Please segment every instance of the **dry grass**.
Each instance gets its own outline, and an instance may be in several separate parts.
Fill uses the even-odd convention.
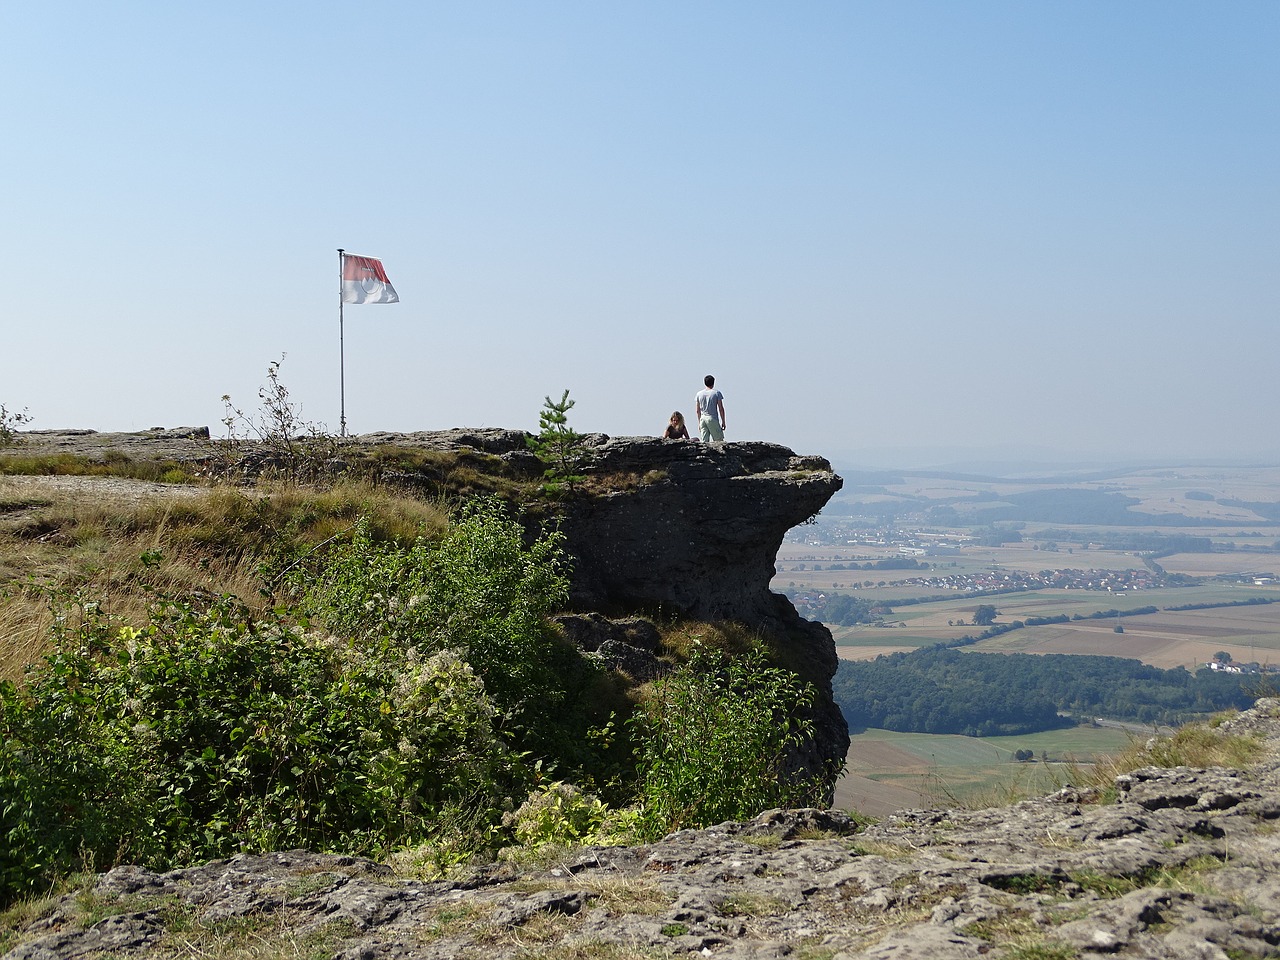
[[[1113,756],[1102,758],[1095,762],[1092,775],[1094,786],[1110,787],[1117,776],[1147,766],[1168,767],[1185,766],[1202,768],[1213,767],[1247,768],[1260,758],[1264,749],[1262,742],[1255,737],[1227,733],[1209,724],[1191,724],[1178,729],[1173,735],[1132,743],[1127,749]]]
[[[534,892],[582,890],[592,895],[594,906],[605,909],[612,914],[657,915],[667,910],[675,900],[674,894],[649,877],[635,877],[605,872],[573,875],[566,871],[563,877],[518,881],[512,884],[510,889],[530,893]]]
[[[667,951],[634,945],[596,941],[576,941],[568,944],[556,944],[544,949],[531,951],[524,954],[531,960],[656,960],[671,956]]]
[[[1004,951],[1000,955],[1008,960],[1074,960],[1079,955],[1071,946],[1048,936],[1039,919],[1021,910],[1004,911],[993,918],[979,920],[964,927],[962,933],[988,941]]]
[[[583,912],[573,916],[549,912],[536,914],[517,926],[499,925],[494,922],[494,904],[470,899],[441,904],[430,910],[417,927],[417,937],[424,942],[459,939],[471,940],[483,949],[515,947],[529,952],[529,956],[555,957],[612,958],[648,957],[649,953],[632,947],[611,944],[557,943],[578,927],[591,912],[602,910],[612,915],[658,915],[669,909],[674,900],[674,894],[662,888],[654,879],[605,873],[575,876],[565,871],[563,876],[520,879],[504,889],[517,893],[584,891],[589,895],[589,904]]]
[[[1212,855],[1201,855],[1193,858],[1182,864],[1152,868],[1135,875],[1111,875],[1088,871],[1073,873],[1070,878],[1085,890],[1107,899],[1118,898],[1136,890],[1152,887],[1194,893],[1206,896],[1222,896],[1221,892],[1211,882],[1213,874],[1225,865],[1225,859]]]
[[[0,638],[4,638],[0,650],[0,680],[17,681],[21,677],[26,665],[36,663],[45,651],[53,621],[52,611],[47,603],[31,603],[19,598],[0,599]]]
[[[48,454],[8,451],[0,460],[0,475],[69,476],[115,477],[178,484],[194,482],[190,465],[171,460],[133,459],[120,451],[107,451],[101,458],[68,453]]]
[[[688,659],[695,647],[700,646],[704,649],[724,652],[736,656],[745,654],[760,647],[762,642],[759,633],[738,624],[727,622],[713,624],[707,622],[690,620],[678,622],[662,630],[663,647],[682,661]]]
[[[930,791],[936,804],[953,808],[972,810],[1008,806],[1070,785],[1095,789],[1100,801],[1115,799],[1115,778],[1134,770],[1150,766],[1170,768],[1180,766],[1203,768],[1214,767],[1246,768],[1256,762],[1265,750],[1262,742],[1255,737],[1230,734],[1217,729],[1217,719],[1205,723],[1187,724],[1168,736],[1132,738],[1127,747],[1114,754],[1100,756],[1090,763],[1072,761],[1049,765],[1047,781],[1018,778],[997,784],[983,790],[959,794],[940,781],[932,782]]]
[[[357,933],[348,920],[320,925],[303,925],[291,910],[259,912],[209,923],[201,918],[199,906],[170,897],[133,896],[104,901],[85,888],[72,901],[32,900],[0,913],[0,950],[16,949],[24,938],[17,933],[59,904],[65,920],[84,930],[108,917],[130,913],[153,912],[165,929],[159,940],[146,946],[146,955],[157,960],[198,957],[210,960],[268,960],[279,957],[331,956],[341,941]],[[49,932],[43,929],[36,936],[46,936]]]
[[[712,622],[685,620],[659,626],[663,648],[669,659],[677,663],[687,661],[696,647],[711,651],[721,652],[736,659],[755,651],[760,651],[771,664],[802,675],[811,672],[812,664],[802,662],[797,655],[799,645],[787,642],[785,638],[763,634],[759,630],[731,621]]]
[[[541,467],[533,475],[501,457],[479,451],[464,449],[445,451],[390,445],[348,451],[349,467],[355,473],[394,483],[409,481],[416,489],[428,488],[454,496],[471,496],[479,494],[495,494],[510,500],[526,500],[538,490]]]
[[[20,508],[0,512],[0,638],[0,678],[15,679],[46,650],[52,618],[51,597],[74,596],[95,602],[112,615],[129,622],[141,619],[156,595],[233,594],[251,605],[267,606],[280,575],[317,547],[350,531],[359,518],[368,517],[374,537],[395,542],[440,535],[448,524],[446,507],[363,482],[346,482],[322,490],[286,485],[245,489],[221,486],[195,491],[188,489],[178,498],[153,493],[134,499],[115,499],[87,490],[30,500]]]

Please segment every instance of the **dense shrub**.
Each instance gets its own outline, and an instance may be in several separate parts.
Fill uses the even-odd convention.
[[[340,631],[320,632],[282,612],[256,619],[233,599],[158,604],[140,627],[120,627],[88,605],[84,618],[63,618],[55,652],[21,685],[0,686],[0,898],[81,866],[108,866],[121,859],[162,866],[239,852],[304,847],[373,853],[427,839],[442,821],[497,825],[511,796],[524,796],[544,756],[531,749],[529,731],[544,710],[543,739],[589,751],[588,714],[580,695],[566,705],[566,683],[577,679],[586,690],[600,673],[546,629],[543,614],[563,597],[565,580],[557,539],[547,536],[526,549],[518,525],[487,500],[463,510],[453,528],[437,543],[404,548],[375,544],[362,524],[355,543],[337,550],[315,583],[312,597]],[[486,677],[494,677],[501,699],[487,688]]]
[[[0,686],[0,837],[0,894],[80,866],[106,866],[120,859],[159,865],[206,859],[241,851],[300,847],[373,853],[428,836],[441,813],[482,810],[490,820],[517,780],[512,758],[491,727],[496,712],[471,667],[449,651],[395,665],[280,620],[254,623],[237,603],[223,599],[200,611],[183,603],[159,607],[146,627],[117,629],[92,616],[22,689]]]
[[[655,684],[641,714],[624,723],[631,709],[605,672],[549,629],[544,616],[565,598],[567,578],[557,534],[527,541],[520,524],[492,500],[480,500],[462,510],[444,537],[407,546],[379,542],[367,524],[296,580],[308,614],[286,609],[255,615],[233,597],[158,602],[144,619],[125,626],[89,604],[60,612],[49,655],[18,684],[0,683],[0,903],[75,871],[131,862],[158,869],[237,853],[301,847],[382,856],[396,849],[437,870],[513,839],[532,847],[664,832],[754,815],[767,807],[817,803],[825,782],[791,769],[792,750],[811,734],[812,689],[756,652],[693,650],[687,664]]]
[[[520,524],[507,516],[498,500],[480,497],[464,507],[447,534],[438,540],[419,539],[409,546],[376,542],[365,523],[359,523],[350,541],[333,549],[318,572],[305,571],[297,577],[304,590],[303,609],[324,621],[334,632],[378,649],[458,649],[484,677],[492,695],[507,709],[521,710],[532,698],[541,699],[555,683],[548,673],[548,649],[554,640],[545,630],[544,616],[564,601],[569,586],[559,533],[548,533],[526,548]]]
[[[812,723],[802,718],[813,701],[813,690],[791,672],[769,666],[759,652],[732,658],[696,649],[686,665],[654,684],[654,693],[632,720],[637,736],[641,832],[652,838],[680,828],[698,827],[735,819],[745,819],[770,808],[819,803],[823,790],[821,779],[791,772],[788,767],[788,751],[812,735]]]
[[[609,811],[607,806],[598,798],[585,793],[572,784],[557,781],[541,785],[531,793],[526,801],[516,810],[504,816],[503,821],[525,852],[534,854],[547,845],[565,846],[597,839]]]
[[[602,763],[592,730],[609,722],[611,712],[625,707],[625,701],[612,696],[603,670],[547,627],[546,615],[564,603],[568,589],[568,571],[560,533],[550,530],[528,544],[521,524],[493,497],[470,500],[460,511],[448,533],[436,541],[421,539],[409,545],[377,542],[364,525],[358,525],[352,540],[333,549],[319,570],[298,575],[305,610],[363,649],[383,651],[394,658],[447,649],[456,650],[477,672],[499,711],[498,728],[516,750],[529,751],[564,773],[579,774]]]

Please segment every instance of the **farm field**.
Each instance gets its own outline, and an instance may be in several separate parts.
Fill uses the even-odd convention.
[[[1225,650],[1240,662],[1280,663],[1280,603],[1266,605],[1169,612],[1123,618],[1124,634],[1114,633],[1114,621],[1085,621],[1029,627],[986,640],[964,649],[983,652],[1009,652],[1087,654],[1130,657],[1166,669],[1181,666],[1194,670],[1211,659],[1216,651]]]
[[[808,544],[783,543],[777,555],[771,587],[776,591],[791,589],[805,591],[834,589],[873,599],[892,600],[918,596],[931,591],[912,581],[925,577],[968,576],[1015,571],[1034,573],[1047,569],[1108,570],[1143,569],[1142,561],[1130,553],[1078,546],[1051,551],[1035,549],[1028,543],[1000,546],[965,546],[960,554],[927,558],[931,569],[832,569],[833,564],[844,566],[901,557],[896,548],[859,546],[818,548]],[[1271,558],[1274,566],[1280,567],[1280,557],[1273,554],[1250,555]]]
[[[1115,633],[1116,620],[1086,620],[1027,627],[962,648],[971,651],[1075,654],[1130,657],[1166,669],[1181,666],[1194,670],[1210,660],[1216,652],[1226,650],[1239,662],[1280,663],[1280,603],[1267,605],[1162,613],[1122,618],[1124,633]],[[933,613],[933,619],[943,619],[940,626],[917,621],[898,628],[863,626],[833,628],[838,656],[847,659],[873,659],[880,654],[911,650],[977,631],[974,626],[947,627],[944,619]],[[1026,616],[993,598],[1000,613],[998,624]]]
[[[829,626],[840,658],[861,660],[979,634],[972,622],[977,606],[990,603],[998,612],[995,625],[1061,616],[1082,618],[1014,630],[962,649],[966,651],[1123,656],[1164,668],[1198,668],[1223,650],[1238,661],[1280,665],[1280,602],[1243,605],[1250,599],[1280,600],[1280,584],[1253,579],[1280,574],[1280,466],[1176,465],[1127,468],[1047,466],[1004,478],[943,471],[842,471],[850,482],[815,525],[782,545],[772,589],[795,594],[800,605],[820,612],[833,592],[888,606],[878,625]],[[836,803],[877,815],[910,806],[945,806],[1050,791],[1071,776],[1070,764],[1010,762],[1014,749],[1084,760],[1125,748],[1130,735],[1119,729],[1077,728],[1024,737],[983,740],[866,730],[852,737],[846,775],[836,789]],[[1051,589],[1031,581],[1027,591],[996,593],[1001,586],[1023,582],[1044,570],[1082,572],[1059,577]],[[905,557],[929,569],[831,569]],[[996,530],[1016,530],[1022,539],[997,546],[982,544]],[[1191,586],[1167,586],[1159,570],[1205,581]],[[1096,613],[1157,607],[1154,614],[1089,619]],[[1127,510],[1117,507],[1113,493],[1139,501]],[[1212,604],[1205,610],[1171,610],[1166,608]],[[1115,571],[1121,576],[1101,578],[1089,571]],[[1169,514],[1191,521],[1168,525]]]
[[[1079,768],[1127,747],[1134,735],[1116,728],[1081,726],[1023,736],[980,738],[945,735],[915,734],[869,729],[851,736],[847,771],[835,790],[835,806],[879,817],[902,808],[948,806],[957,804],[1006,803],[1012,798],[1047,793],[1072,780]],[[1032,750],[1038,761],[1024,764],[1012,759],[1015,750]],[[1047,754],[1049,763],[1040,761]]]
[[[964,595],[932,602],[895,607],[881,625],[830,626],[839,656],[848,659],[872,659],[881,654],[910,650],[980,632],[971,622],[976,606],[986,603],[998,608],[997,624],[1059,615],[1087,617],[1111,609],[1125,611],[1150,606],[1162,608],[1159,613],[1112,619],[1082,619],[1059,624],[1029,626],[979,643],[966,649],[988,652],[1062,653],[1132,657],[1166,669],[1178,666],[1194,669],[1224,649],[1240,662],[1280,663],[1280,603],[1174,611],[1162,609],[1173,606],[1234,603],[1252,598],[1280,598],[1280,585],[1263,587],[1212,583],[1200,586],[1111,593],[1100,591],[1046,589],[989,596]],[[861,592],[862,596],[874,595],[892,605],[893,600],[878,590]],[[1115,633],[1117,623],[1123,626],[1124,633]]]
[[[915,585],[897,586],[922,577],[961,576],[1013,570],[1034,573],[1047,569],[1108,570],[1143,569],[1143,561],[1132,553],[1091,548],[1060,549],[1056,552],[1033,549],[1028,543],[998,547],[965,547],[960,555],[929,558],[932,569],[831,569],[832,564],[862,563],[899,555],[886,549],[882,556],[868,557],[865,549],[826,548],[820,551],[809,545],[784,543],[777,554],[773,590],[794,589],[858,589],[867,598],[890,599],[920,595],[923,589]],[[1269,573],[1280,577],[1280,554],[1237,549],[1228,552],[1196,554],[1183,553],[1161,558],[1159,563],[1167,572],[1202,577],[1249,573]],[[872,587],[861,586],[870,580]],[[883,580],[885,587],[876,586]]]
[[[1167,572],[1202,577],[1209,577],[1237,573],[1266,573],[1280,576],[1280,557],[1273,553],[1255,553],[1237,549],[1233,552],[1205,554],[1175,554],[1161,559],[1160,564]]]

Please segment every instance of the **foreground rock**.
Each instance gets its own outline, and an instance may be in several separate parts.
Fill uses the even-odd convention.
[[[458,881],[432,883],[397,879],[388,868],[365,860],[298,851],[233,859],[161,874],[124,866],[98,878],[87,894],[64,897],[15,933],[7,960],[55,960],[96,955],[174,957],[206,954],[331,956],[345,960],[541,957],[630,958],[691,955],[733,958],[797,957],[954,960],[986,956],[1052,959],[1113,957],[1188,960],[1267,957],[1280,955],[1280,760],[1280,700],[1265,700],[1223,729],[1254,732],[1267,739],[1267,758],[1251,770],[1150,768],[1119,778],[1119,801],[1110,805],[1074,789],[1004,808],[976,811],[906,811],[864,831],[837,811],[771,811],[750,822],[682,832],[644,847],[581,849],[536,867],[491,866]]]

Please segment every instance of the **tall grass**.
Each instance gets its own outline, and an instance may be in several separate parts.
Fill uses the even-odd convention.
[[[254,607],[270,607],[283,574],[316,548],[349,532],[363,515],[376,539],[403,542],[419,537],[436,538],[447,526],[447,512],[443,503],[431,503],[363,482],[346,482],[321,491],[286,484],[245,489],[225,486],[183,491],[180,497],[154,495],[137,501],[112,499],[87,491],[61,491],[0,515],[0,669],[0,677],[15,679],[44,653],[51,621],[50,597],[72,594],[94,601],[125,621],[139,620],[157,595],[232,594]]]
[[[47,603],[31,605],[18,598],[11,597],[0,599],[0,680],[18,681],[26,666],[37,661],[45,651],[54,617]]]
[[[102,457],[93,457],[67,453],[50,454],[46,453],[7,452],[0,460],[0,475],[71,476],[107,476],[177,484],[194,482],[192,465],[171,460],[133,459],[120,451],[106,451]]]
[[[965,779],[962,772],[950,783],[936,766],[922,777],[918,791],[933,805],[972,810],[1006,806],[1070,786],[1093,791],[1104,802],[1116,798],[1115,778],[1144,767],[1247,768],[1260,759],[1265,748],[1259,738],[1227,732],[1219,723],[1231,714],[1223,714],[1206,721],[1188,724],[1168,735],[1139,737],[1131,734],[1127,744],[1107,754],[1090,751],[1090,759],[1080,760],[1067,755],[1067,760],[1021,764],[999,763],[999,767],[1011,772],[994,782],[987,778]]]
[[[1135,739],[1127,749],[1110,757],[1099,758],[1093,767],[1091,785],[1108,790],[1114,789],[1115,777],[1147,766],[1166,767],[1186,766],[1199,768],[1218,767],[1247,768],[1261,757],[1265,749],[1261,740],[1254,736],[1229,733],[1211,722],[1190,724],[1180,728],[1171,735],[1151,738],[1140,742]]]

